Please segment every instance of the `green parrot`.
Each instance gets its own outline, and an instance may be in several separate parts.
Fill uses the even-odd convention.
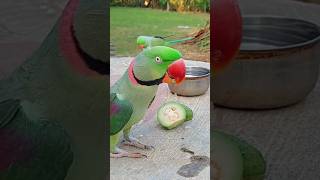
[[[111,127],[110,132],[110,157],[114,158],[127,157],[139,158],[145,156],[140,153],[133,153],[127,152],[117,147],[119,143],[122,133],[125,141],[123,144],[138,147],[136,148],[149,149],[153,147],[151,146],[145,145],[130,135],[131,128],[142,119],[148,108],[151,104],[155,97],[159,84],[164,83],[181,83],[185,77],[185,65],[180,52],[172,48],[164,46],[155,46],[146,49],[140,52],[131,63],[128,69],[116,83],[111,87],[110,102],[110,123]]]
[[[108,41],[108,11],[107,0],[70,0],[57,22],[38,50],[19,67],[6,79],[0,80],[0,180],[56,180],[105,179],[105,171],[100,173],[97,169],[101,168],[105,163],[105,124],[107,117],[107,77],[109,73],[109,59],[106,45]]]
[[[194,39],[190,37],[182,39],[177,40],[173,40],[167,41],[166,40],[164,37],[156,36],[139,36],[137,39],[137,44],[139,48],[139,49],[143,49],[148,47],[159,46],[172,46],[179,43],[182,43],[189,40]]]

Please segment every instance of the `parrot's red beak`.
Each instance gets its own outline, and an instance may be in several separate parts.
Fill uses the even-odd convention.
[[[140,50],[144,49],[144,45],[139,45],[138,48]]]
[[[169,84],[174,83],[178,84],[182,82],[185,78],[186,71],[186,67],[183,59],[180,59],[176,61],[169,66],[165,76],[163,80],[163,83],[165,83]]]

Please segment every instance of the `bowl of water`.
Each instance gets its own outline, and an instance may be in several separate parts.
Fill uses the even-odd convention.
[[[172,93],[175,94],[182,96],[198,96],[204,94],[208,90],[210,82],[210,70],[206,68],[198,66],[186,66],[186,74],[185,79],[182,83],[178,84],[169,84],[169,88]]]
[[[296,19],[283,17],[261,16],[248,16],[243,18],[243,36],[240,50],[234,61],[230,66],[220,73],[215,74],[213,82],[213,102],[217,105],[233,108],[250,109],[268,109],[281,107],[291,105],[301,101],[310,93],[315,86],[318,79],[319,72],[320,52],[319,44],[320,40],[320,30],[317,25],[307,21]]]

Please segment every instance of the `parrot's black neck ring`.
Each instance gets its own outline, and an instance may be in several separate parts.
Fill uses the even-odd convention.
[[[134,78],[137,82],[138,84],[146,86],[152,86],[161,84],[165,76],[165,73],[161,78],[157,79],[148,81],[144,81],[137,78],[134,73],[132,69],[132,73]]]

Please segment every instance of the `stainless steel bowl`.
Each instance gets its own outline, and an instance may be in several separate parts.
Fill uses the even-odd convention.
[[[312,23],[306,21],[295,19],[280,17],[262,17],[252,16],[243,18],[243,38],[240,51],[233,64],[222,72],[215,75],[213,89],[213,100],[215,104],[233,108],[262,109],[277,108],[294,104],[304,99],[313,89],[318,79],[320,55],[319,50],[320,31],[318,26]]]
[[[176,93],[177,95],[186,96],[196,96],[204,94],[208,89],[209,88],[210,80],[210,70],[206,68],[202,67],[194,66],[187,66],[186,69],[186,79],[180,84],[169,84],[169,89],[170,89],[172,93]]]

